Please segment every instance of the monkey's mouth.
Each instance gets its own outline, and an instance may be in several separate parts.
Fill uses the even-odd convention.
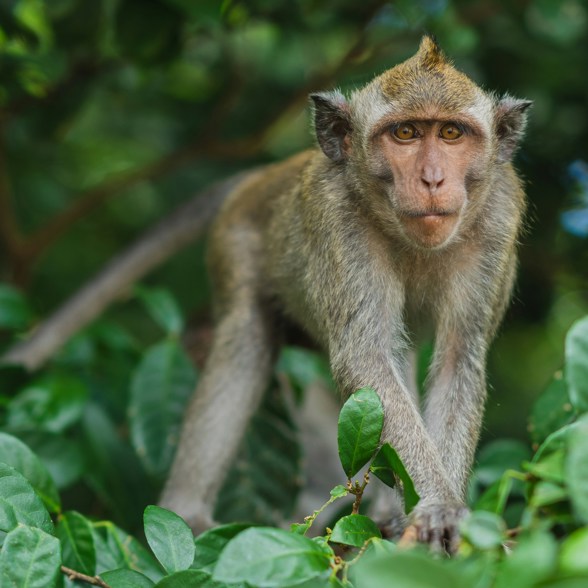
[[[446,217],[452,216],[457,213],[453,210],[433,209],[429,209],[425,210],[408,210],[402,211],[401,216],[411,219],[432,219],[430,220]]]

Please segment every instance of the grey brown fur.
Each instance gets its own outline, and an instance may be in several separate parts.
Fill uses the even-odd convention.
[[[217,329],[209,359],[186,418],[179,448],[161,503],[183,515],[197,531],[211,525],[215,499],[250,418],[257,407],[269,377],[280,335],[275,328],[282,313],[306,329],[324,348],[343,398],[362,386],[372,386],[382,398],[386,417],[382,439],[397,448],[422,498],[411,518],[421,541],[453,551],[458,539],[458,523],[465,514],[465,489],[481,425],[486,394],[485,369],[487,350],[507,306],[515,276],[517,239],[525,206],[523,188],[509,159],[524,130],[526,102],[486,94],[447,62],[436,45],[426,36],[416,56],[379,77],[345,101],[341,93],[314,95],[316,130],[322,149],[299,154],[243,181],[227,200],[214,226],[210,242],[210,266],[216,295]],[[413,120],[424,128],[464,118],[474,130],[467,140],[475,152],[463,156],[463,198],[454,206],[454,193],[449,191],[453,147],[437,146],[433,135],[431,151],[422,151],[422,179],[409,177],[403,185],[385,145],[403,154],[406,148],[390,143],[389,126],[396,120]],[[433,334],[436,346],[427,381],[427,397],[422,411],[415,393],[410,357],[421,339]],[[446,220],[436,213],[441,206],[452,210],[451,230],[437,243],[415,240],[405,226],[411,214],[423,216],[422,205],[436,214],[417,221],[417,230]],[[437,86],[418,90],[424,82],[419,75],[436,77]],[[406,188],[412,181],[426,197],[426,202]],[[406,95],[425,93],[407,103]],[[447,168],[447,177],[433,177]]]

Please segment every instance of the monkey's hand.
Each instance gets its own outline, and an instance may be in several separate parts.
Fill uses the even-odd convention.
[[[459,528],[461,521],[468,517],[469,511],[466,506],[459,502],[424,502],[416,507],[411,515],[410,524],[416,531],[416,537],[419,542],[428,544],[433,551],[446,552],[450,554],[455,554],[459,546],[460,538]]]

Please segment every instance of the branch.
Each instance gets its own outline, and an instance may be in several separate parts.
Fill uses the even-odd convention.
[[[61,568],[61,572],[65,575],[72,581],[83,582],[91,585],[96,586],[103,588],[112,588],[108,584],[103,581],[99,576],[89,576],[80,572],[74,570],[62,565]]]
[[[97,317],[115,300],[127,292],[136,281],[202,235],[227,195],[248,179],[257,177],[258,171],[242,173],[214,185],[181,206],[141,237],[125,252],[116,257],[97,275],[68,300],[48,319],[33,331],[29,338],[13,347],[0,359],[0,363],[21,364],[31,370],[38,368],[48,360],[70,337]]]

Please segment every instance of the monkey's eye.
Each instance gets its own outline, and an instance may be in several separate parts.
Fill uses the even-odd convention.
[[[418,136],[418,132],[416,128],[412,124],[408,123],[403,123],[393,128],[393,133],[396,138],[402,141],[406,141],[414,138]]]
[[[440,137],[446,140],[455,140],[459,138],[463,135],[463,131],[454,123],[447,123],[441,128],[440,133]]]

